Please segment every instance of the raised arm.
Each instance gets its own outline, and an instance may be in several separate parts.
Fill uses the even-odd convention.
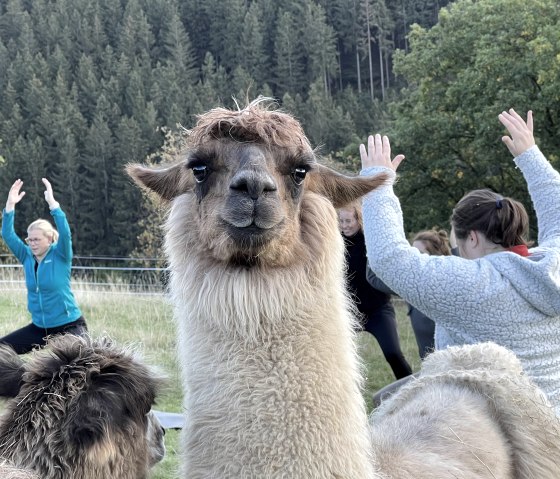
[[[401,154],[397,155],[394,159],[391,159],[391,149],[389,140],[387,136],[382,136],[378,134],[368,136],[368,141],[367,150],[365,144],[360,144],[359,148],[362,164],[362,170],[371,167],[384,167],[396,171],[403,160],[404,160],[405,156]]]
[[[391,185],[387,184],[367,194],[364,198],[362,207],[365,238],[369,263],[372,269],[385,285],[410,304],[431,318],[442,318],[441,323],[446,326],[453,326],[447,320],[459,321],[463,316],[461,312],[464,308],[464,304],[472,305],[472,297],[481,298],[490,293],[489,283],[491,279],[490,275],[480,271],[481,265],[476,261],[470,261],[454,256],[439,256],[423,254],[417,249],[411,246],[406,237],[403,225],[402,210]],[[394,172],[404,157],[400,154],[391,160],[390,144],[387,137],[376,135],[368,138],[368,146],[360,148],[363,167],[361,175],[376,175],[381,173]],[[483,299],[474,303],[471,316],[477,319],[480,315],[476,308],[484,304]]]
[[[18,259],[19,261],[23,261],[27,252],[26,244],[16,235],[14,227],[15,205],[25,196],[25,192],[21,190],[23,186],[23,183],[21,179],[17,179],[10,188],[7,199],[2,221],[2,236],[8,247]]]
[[[48,205],[50,210],[54,210],[56,208],[60,207],[59,203],[55,200],[51,183],[45,178],[42,178],[42,181],[45,186],[45,190],[44,195],[46,201]]]
[[[54,220],[59,235],[57,249],[57,253],[67,259],[72,259],[72,253],[71,232],[65,213],[61,210],[60,205],[54,198],[52,186],[50,182],[46,178],[42,178],[42,181],[45,186],[44,196]]]
[[[514,109],[502,112],[499,116],[499,120],[507,129],[509,136],[503,136],[502,140],[515,158],[515,162],[522,172],[527,182],[528,188],[538,218],[538,238],[540,246],[547,246],[547,242],[552,242],[550,246],[560,246],[560,175],[550,164],[542,154],[536,145],[533,134],[533,116],[531,111],[528,112],[526,122]]]
[[[20,191],[23,186],[23,182],[21,179],[17,179],[13,184],[10,189],[8,195],[6,203],[5,212],[11,212],[15,209],[15,205],[20,202],[25,195],[25,191]]]

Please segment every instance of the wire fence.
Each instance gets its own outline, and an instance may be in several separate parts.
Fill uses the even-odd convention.
[[[166,292],[168,280],[168,269],[164,258],[141,258],[105,256],[78,256],[73,256],[73,263],[71,271],[74,292],[100,292],[108,294],[145,295],[161,295]],[[5,291],[25,290],[25,280],[22,266],[12,254],[0,254],[0,288]]]

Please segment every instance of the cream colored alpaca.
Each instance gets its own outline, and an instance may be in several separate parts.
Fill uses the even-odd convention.
[[[127,170],[136,181],[171,202],[165,245],[171,271],[171,290],[179,332],[179,352],[185,386],[184,478],[286,478],[295,479],[331,478],[366,479],[374,477],[354,334],[354,318],[345,292],[343,243],[334,208],[346,204],[382,184],[386,178],[348,178],[320,165],[298,122],[286,113],[267,109],[263,101],[256,101],[238,112],[218,108],[202,115],[188,139],[188,150],[181,161],[165,169],[155,170],[132,165]]]
[[[513,353],[492,342],[451,348],[430,354],[423,363],[420,378],[411,381],[394,395],[384,401],[370,418],[373,450],[380,476],[386,479],[556,479],[560,477],[560,424],[545,396],[523,372],[519,361]]]
[[[445,479],[550,479],[560,477],[558,421],[541,393],[525,376],[513,353],[493,344],[467,346],[436,352],[423,363],[422,376],[401,389],[375,412],[368,432],[353,330],[354,319],[344,285],[343,245],[334,210],[384,183],[385,177],[346,178],[319,164],[299,124],[290,115],[267,109],[260,100],[237,112],[218,108],[200,116],[197,125],[190,133],[184,158],[167,168],[153,169],[131,164],[127,171],[139,183],[170,203],[165,245],[171,269],[171,290],[179,332],[179,352],[185,388],[184,478],[252,478]]]

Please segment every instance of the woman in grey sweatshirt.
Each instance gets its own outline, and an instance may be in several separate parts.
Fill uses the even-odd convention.
[[[554,170],[534,142],[532,112],[527,113],[527,122],[511,109],[498,117],[510,134],[501,138],[514,157],[514,161],[526,180],[538,219],[538,247],[529,249],[525,238],[528,227],[527,214],[520,203],[487,190],[476,190],[467,194],[455,207],[451,221],[461,256],[433,256],[422,254],[408,243],[404,233],[401,207],[390,184],[368,194],[363,203],[364,227],[369,263],[383,282],[406,301],[434,320],[436,324],[435,342],[436,350],[447,346],[492,341],[510,349],[519,357],[527,373],[546,394],[556,410],[560,414],[560,174]],[[368,137],[368,145],[359,145],[364,175],[373,175],[389,171],[393,177],[404,156],[399,154],[392,161],[389,138],[376,135]]]

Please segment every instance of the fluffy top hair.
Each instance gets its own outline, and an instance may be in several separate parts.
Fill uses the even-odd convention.
[[[260,96],[242,109],[232,110],[221,108],[214,108],[203,114],[197,116],[198,121],[195,127],[188,131],[187,145],[194,148],[211,141],[222,138],[229,138],[241,142],[256,142],[263,143],[268,146],[276,146],[292,148],[296,146],[304,150],[312,150],[310,143],[298,121],[290,115],[277,109],[272,109],[275,104],[273,99]]]

